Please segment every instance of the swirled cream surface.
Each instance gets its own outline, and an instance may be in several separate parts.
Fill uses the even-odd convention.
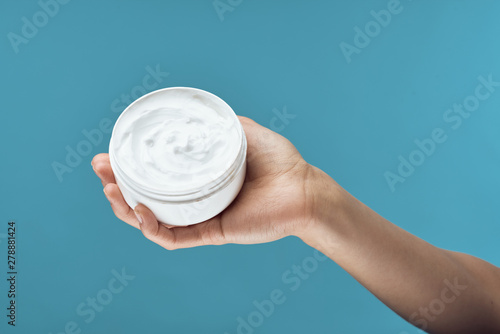
[[[242,131],[241,126],[234,113],[226,104],[228,110],[221,106],[221,102],[194,92],[173,92],[169,94],[164,94],[160,100],[147,101],[148,97],[129,108],[119,120],[113,138],[115,158],[123,172],[132,179],[148,188],[168,192],[182,192],[200,188],[212,182],[223,174],[234,162],[240,150]]]

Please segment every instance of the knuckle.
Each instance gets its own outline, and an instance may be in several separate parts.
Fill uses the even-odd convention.
[[[144,225],[141,229],[142,232],[145,237],[150,240],[153,241],[155,238],[157,234],[149,228],[145,228]]]
[[[121,220],[124,221],[126,220],[126,216],[123,210],[115,205],[112,204],[113,211],[116,217]]]

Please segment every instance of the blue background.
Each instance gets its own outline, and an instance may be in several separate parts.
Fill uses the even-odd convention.
[[[62,333],[67,322],[75,321],[83,333],[236,333],[237,316],[247,317],[254,310],[253,301],[267,299],[274,288],[283,290],[287,299],[254,333],[417,333],[416,329],[397,316],[332,261],[320,262],[318,269],[293,292],[281,279],[284,272],[313,254],[313,250],[296,238],[286,238],[275,243],[247,246],[234,245],[167,251],[145,239],[139,232],[115,218],[90,165],[92,155],[107,151],[109,132],[60,183],[52,166],[54,161],[65,163],[67,145],[74,149],[85,138],[81,131],[96,129],[103,118],[117,120],[110,103],[142,83],[148,65],[170,73],[157,87],[192,86],[213,92],[229,103],[238,114],[248,116],[269,127],[274,116],[273,108],[297,115],[281,132],[296,145],[307,161],[327,171],[345,188],[394,223],[440,247],[467,252],[499,265],[500,131],[500,86],[456,131],[443,121],[444,111],[474,92],[479,75],[500,81],[499,1],[401,1],[402,11],[348,63],[338,45],[343,41],[353,45],[354,26],[362,27],[372,19],[369,11],[387,8],[388,1],[243,1],[220,19],[211,1],[72,1],[60,7],[58,13],[15,53],[7,33],[21,34],[23,16],[31,20],[41,7],[34,1],[7,1],[0,3],[1,138],[0,248],[5,255],[7,220],[14,219],[18,225],[18,323],[16,329],[6,325],[6,280],[0,280],[1,333]],[[436,126],[444,129],[449,138],[392,193],[383,175],[387,171],[396,172],[399,154],[407,157],[416,147],[413,140],[427,138]],[[107,287],[113,271],[124,269],[136,278],[89,323],[75,312],[78,305]],[[7,270],[2,259],[2,278]]]

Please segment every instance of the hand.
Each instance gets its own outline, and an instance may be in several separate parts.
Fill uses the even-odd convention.
[[[239,117],[244,129],[248,143],[247,158],[247,174],[241,191],[232,204],[217,216],[202,223],[184,227],[167,226],[157,221],[153,213],[141,203],[134,210],[127,205],[115,181],[108,154],[100,154],[94,157],[92,164],[94,170],[101,180],[107,197],[116,216],[130,225],[140,229],[146,238],[169,250],[204,245],[219,245],[229,243],[249,244],[269,242],[291,235],[299,236],[312,221],[312,199],[309,180],[316,170],[304,160],[296,149],[287,139],[247,118]]]

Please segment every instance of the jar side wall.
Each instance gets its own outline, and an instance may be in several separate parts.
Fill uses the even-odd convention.
[[[160,222],[170,225],[183,226],[191,225],[205,221],[217,215],[229,206],[238,195],[243,185],[246,173],[246,161],[230,183],[224,188],[210,196],[202,200],[183,203],[176,203],[159,201],[142,195],[127,187],[120,178],[116,179],[118,187],[119,187],[125,200],[130,207],[134,208],[140,203],[149,208]]]

